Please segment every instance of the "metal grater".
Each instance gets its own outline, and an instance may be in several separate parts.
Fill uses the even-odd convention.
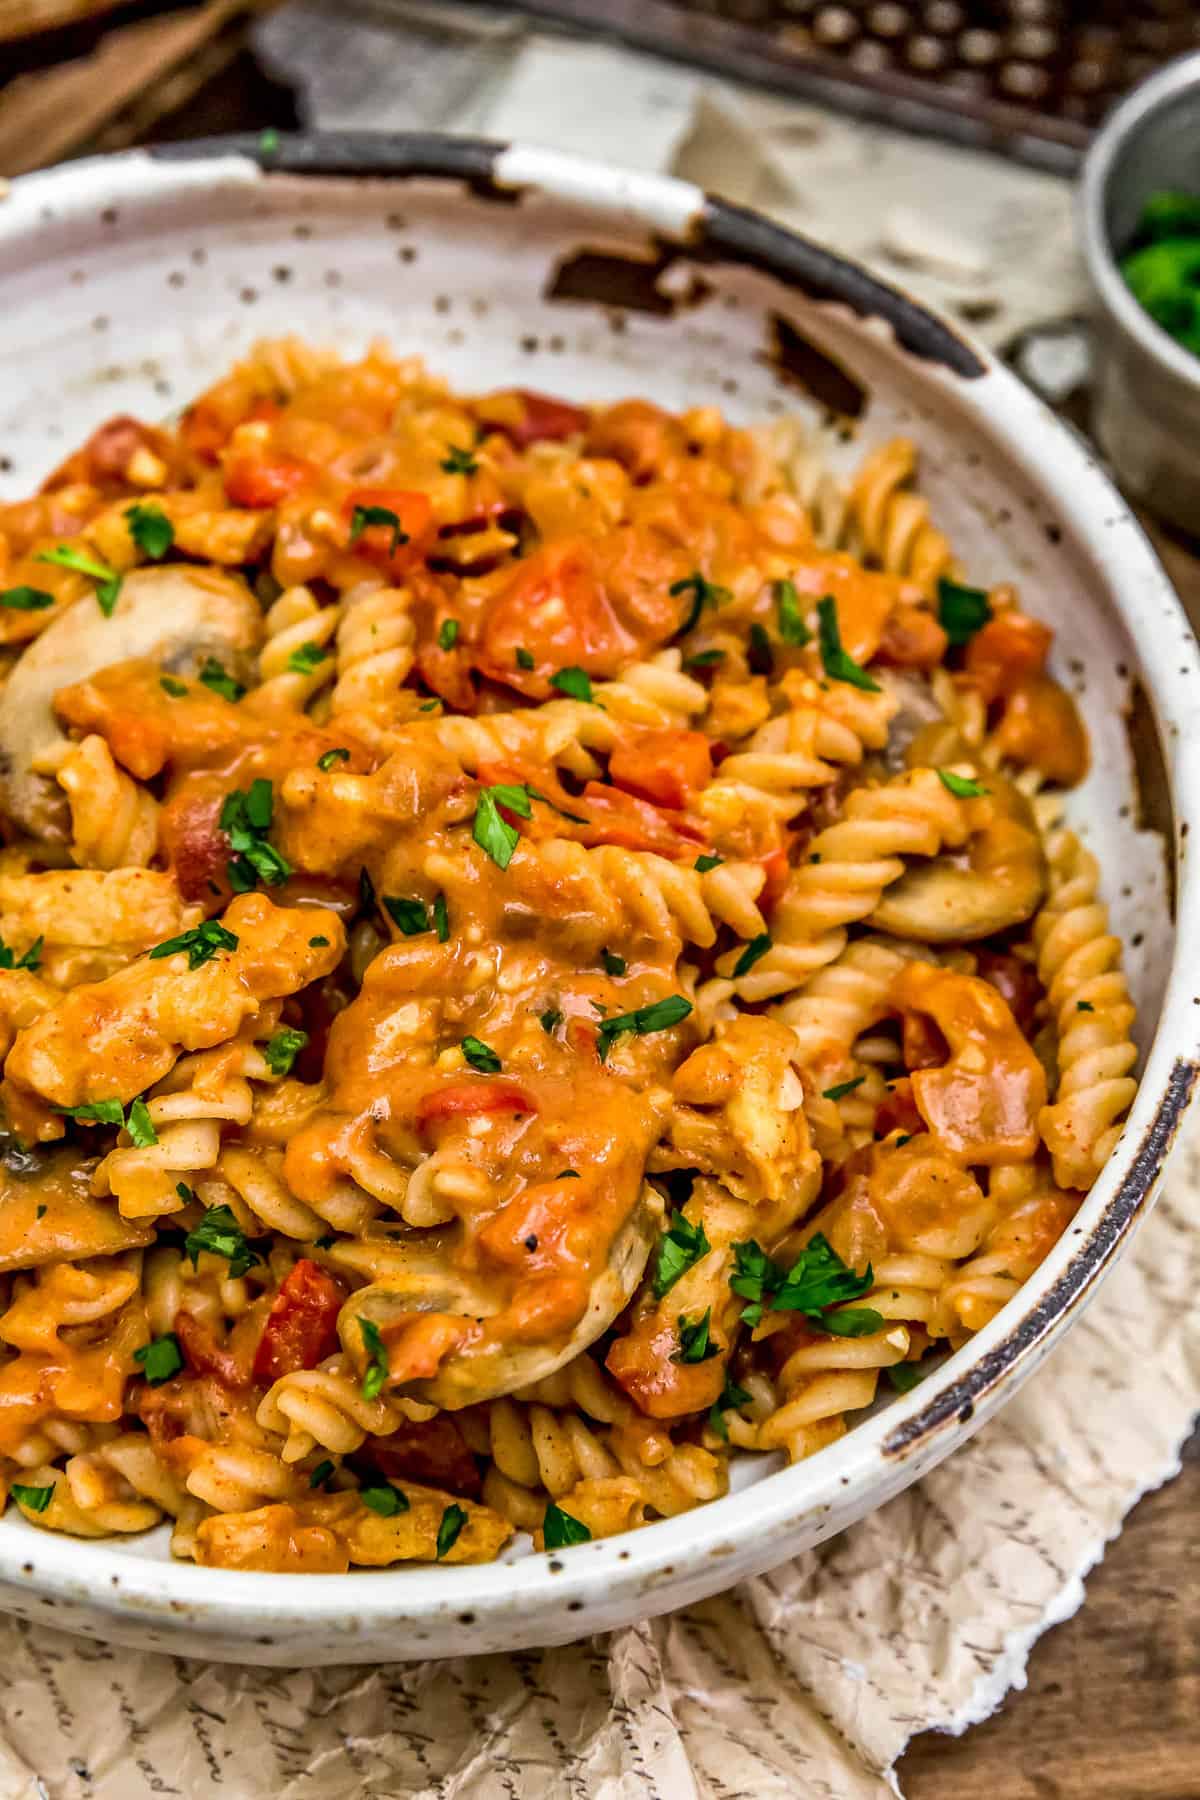
[[[1045,167],[1070,172],[1105,113],[1131,86],[1175,55],[1200,46],[1200,7],[1195,0],[837,0],[520,0],[523,10],[705,66],[917,130],[989,147]]]

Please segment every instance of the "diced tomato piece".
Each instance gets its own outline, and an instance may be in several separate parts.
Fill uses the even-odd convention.
[[[509,1112],[520,1114],[537,1114],[537,1102],[525,1088],[510,1080],[484,1077],[451,1082],[426,1092],[417,1105],[416,1116],[419,1127],[438,1121],[482,1113]]]
[[[899,601],[888,615],[876,653],[876,660],[886,665],[906,668],[933,669],[942,663],[948,644],[947,634],[928,609]]]
[[[549,440],[560,441],[587,429],[588,415],[586,411],[563,400],[530,390],[519,389],[514,392],[521,406],[521,417],[516,421],[504,423],[501,428],[516,446],[522,449],[537,441]]]
[[[586,540],[562,539],[546,545],[518,563],[511,582],[492,601],[484,624],[477,666],[486,674],[536,698],[546,695],[548,676],[565,667],[579,667],[594,675],[614,674],[621,665],[637,653],[637,640],[623,628],[597,572],[595,548]],[[535,669],[523,673],[517,660],[518,649],[533,657]]]
[[[876,1108],[874,1129],[877,1136],[884,1137],[895,1131],[911,1136],[926,1130],[925,1124],[916,1106],[912,1091],[911,1081],[906,1077],[892,1083],[889,1092]]]
[[[611,844],[629,849],[651,851],[669,857],[676,857],[702,846],[707,841],[703,829],[682,814],[655,806],[623,790],[588,781],[577,806],[588,822],[580,830],[581,841],[589,845]]]
[[[616,785],[657,805],[679,809],[712,778],[712,758],[708,739],[701,732],[684,730],[645,730],[634,734],[614,750],[609,762],[609,776]]]
[[[469,1498],[478,1498],[481,1490],[481,1472],[455,1420],[444,1412],[424,1421],[404,1421],[387,1436],[367,1439],[360,1456],[391,1482],[408,1480],[438,1487]]]
[[[260,457],[233,460],[225,469],[224,480],[227,495],[235,505],[255,509],[273,508],[313,483],[316,473],[311,463],[269,452]]]
[[[174,1316],[173,1329],[189,1369],[198,1375],[215,1377],[225,1388],[233,1389],[247,1386],[247,1376],[234,1353],[218,1344],[209,1326],[182,1309]]]
[[[1023,678],[1042,673],[1053,641],[1053,631],[1040,622],[1014,610],[1006,610],[993,617],[970,641],[965,652],[964,665],[971,682],[989,702],[1015,687]]]
[[[337,1348],[336,1318],[347,1295],[346,1287],[331,1274],[309,1259],[301,1259],[294,1265],[280,1287],[268,1315],[254,1357],[252,1369],[254,1380],[268,1384],[298,1370],[314,1368]]]
[[[766,875],[766,881],[757,901],[760,910],[769,917],[781,898],[786,887],[790,871],[788,849],[785,845],[777,847],[758,859]]]

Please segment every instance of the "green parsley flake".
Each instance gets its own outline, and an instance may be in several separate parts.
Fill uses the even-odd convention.
[[[260,132],[258,142],[259,153],[263,156],[273,156],[278,150],[280,146],[280,132],[274,128],[266,128]]]
[[[139,1097],[133,1101],[130,1107],[125,1127],[134,1146],[141,1148],[150,1147],[158,1143],[158,1136],[152,1119],[145,1101]]]
[[[54,604],[54,596],[47,592],[28,585],[18,585],[0,592],[0,606],[19,611],[38,611],[47,609]]]
[[[689,1320],[681,1314],[676,1321],[680,1349],[672,1355],[671,1361],[681,1364],[698,1364],[720,1354],[720,1346],[710,1340],[711,1306],[698,1320]]]
[[[965,645],[992,618],[992,609],[986,592],[940,578],[938,584],[938,618],[952,646]]]
[[[564,1016],[561,1010],[552,1008],[542,1012],[539,1021],[544,1032],[548,1035],[553,1036],[563,1021]]]
[[[266,839],[273,817],[273,784],[269,779],[257,778],[247,791],[235,790],[225,797],[219,817],[219,827],[228,837],[234,857],[227,865],[228,880],[237,893],[250,892],[260,879],[266,886],[280,885],[292,872],[292,865]]]
[[[434,927],[439,942],[444,943],[448,941],[450,932],[447,903],[444,893],[439,893],[435,899],[433,910]]]
[[[330,941],[326,936],[318,935],[308,939],[309,947],[320,948],[329,947]]]
[[[46,1510],[55,1491],[55,1483],[42,1487],[37,1487],[15,1482],[9,1487],[12,1498],[29,1511],[40,1514]]]
[[[248,1243],[246,1237],[230,1207],[223,1204],[207,1210],[201,1222],[186,1235],[184,1247],[195,1268],[202,1251],[228,1260],[230,1278],[236,1279],[261,1262],[261,1257]]]
[[[503,871],[508,868],[520,834],[498,810],[501,806],[525,819],[532,818],[532,805],[528,789],[523,785],[498,784],[483,788],[478,797],[473,824],[473,840]]]
[[[754,966],[772,947],[772,939],[768,933],[762,933],[749,942],[733,967],[733,978],[738,978],[747,974]]]
[[[476,1037],[469,1035],[462,1040],[461,1048],[465,1059],[471,1067],[481,1073],[490,1074],[499,1073],[502,1067],[501,1058],[491,1047]]]
[[[894,1390],[901,1394],[907,1393],[925,1379],[930,1370],[922,1368],[918,1361],[906,1361],[891,1366],[887,1371],[889,1381]]]
[[[688,576],[670,585],[669,594],[674,597],[691,593],[692,601],[687,617],[677,630],[676,636],[685,635],[693,629],[705,608],[714,610],[732,601],[733,595],[727,587],[711,583],[697,570]]]
[[[160,560],[173,545],[175,537],[174,527],[170,519],[157,507],[142,503],[135,503],[126,509],[125,514],[133,541],[150,560]]]
[[[674,995],[646,1005],[631,1012],[604,1019],[599,1026],[598,1053],[601,1061],[605,1060],[613,1042],[622,1034],[646,1035],[669,1029],[682,1022],[693,1011],[692,1004],[681,996]]]
[[[444,1509],[438,1530],[436,1544],[436,1555],[438,1560],[443,1559],[454,1546],[468,1520],[468,1515],[465,1509],[456,1503],[452,1503]]]
[[[446,618],[440,626],[437,635],[438,646],[444,651],[449,651],[454,647],[458,640],[460,628],[458,620],[453,618]]]
[[[756,620],[750,627],[747,660],[751,673],[768,676],[773,674],[775,665],[774,650],[765,627]]]
[[[161,689],[171,697],[176,699],[185,697],[189,691],[186,683],[168,675],[161,675],[159,684]]]
[[[1094,1012],[1094,1007],[1091,1002],[1083,1001],[1077,1001],[1076,1006],[1076,1010],[1089,1013]],[[39,944],[42,941],[38,940]]]
[[[711,1248],[702,1222],[693,1225],[682,1213],[674,1213],[668,1219],[668,1228],[659,1243],[652,1281],[654,1297],[661,1300],[687,1270],[708,1254]]]
[[[628,966],[625,959],[605,948],[602,952],[602,963],[605,970],[610,976],[618,977],[626,975]]]
[[[359,1497],[364,1505],[382,1517],[390,1517],[410,1511],[410,1504],[406,1495],[389,1483],[379,1483],[359,1489]]]
[[[781,639],[789,645],[800,647],[809,642],[812,635],[803,617],[799,595],[793,582],[785,579],[775,583],[775,593],[778,627]]]
[[[391,531],[389,554],[394,555],[399,546],[410,541],[408,535],[402,528],[398,515],[392,510],[382,506],[355,506],[352,513],[349,541],[351,547],[356,544],[368,528],[382,527]]]
[[[709,854],[703,854],[696,858],[694,865],[695,870],[701,873],[706,873],[723,865],[724,859],[720,856]]]
[[[169,1380],[183,1368],[184,1362],[177,1337],[174,1333],[168,1333],[133,1351],[134,1360],[141,1365],[146,1379],[151,1386],[157,1386]]]
[[[690,669],[713,667],[725,660],[727,652],[719,648],[714,648],[699,652],[684,659],[683,667]]]
[[[749,1392],[733,1382],[726,1370],[722,1393],[711,1407],[708,1418],[709,1425],[716,1435],[724,1442],[728,1442],[728,1424],[724,1416],[727,1411],[737,1408],[748,1403],[752,1397]]]
[[[113,1125],[122,1128],[125,1123],[124,1108],[120,1099],[108,1099],[80,1105],[55,1109],[79,1123]]]
[[[441,468],[445,473],[471,475],[478,471],[479,465],[471,450],[451,445],[445,458],[440,463]]]
[[[860,667],[842,647],[836,601],[832,596],[825,596],[817,604],[820,655],[825,671],[831,678],[870,692],[880,692],[880,686],[867,671]]]
[[[65,545],[59,545],[55,549],[38,553],[34,560],[63,567],[87,576],[97,582],[96,595],[98,604],[103,615],[110,618],[115,608],[122,583],[122,576],[106,564],[87,554]]]
[[[231,703],[235,703],[243,697],[246,691],[245,686],[228,673],[218,659],[210,656],[205,661],[199,673],[199,681],[212,691]]]
[[[592,1541],[592,1534],[587,1526],[552,1502],[546,1508],[543,1520],[544,1547],[548,1551],[561,1549]]]
[[[550,677],[550,686],[556,689],[569,697],[581,702],[594,703],[594,696],[590,678],[586,671],[576,666],[562,668]]]
[[[384,910],[404,936],[413,936],[427,932],[432,928],[426,903],[422,899],[384,896],[382,902]]]
[[[344,747],[335,747],[323,753],[317,760],[317,767],[322,772],[330,772],[338,762],[349,761],[351,754],[350,750]]]
[[[288,670],[307,677],[331,654],[329,648],[309,640],[304,642],[289,655],[287,666]]]
[[[363,1342],[367,1355],[367,1363],[360,1388],[365,1399],[372,1400],[379,1395],[389,1372],[389,1353],[378,1327],[373,1321],[360,1315],[359,1322]]]
[[[942,783],[951,794],[959,798],[974,798],[986,795],[989,791],[982,783],[956,774],[953,770],[940,768],[936,771]]]
[[[335,1464],[327,1458],[320,1461],[311,1472],[309,1478],[310,1489],[325,1488],[335,1472]]]
[[[284,1027],[272,1035],[263,1046],[263,1055],[272,1073],[278,1076],[285,1076],[289,1074],[299,1053],[309,1041],[307,1032],[296,1028]]]
[[[235,951],[240,943],[237,935],[222,925],[219,921],[210,919],[193,928],[155,946],[149,952],[149,959],[154,960],[178,953],[187,953],[189,970],[194,970],[210,960],[221,950]]]
[[[528,672],[533,670],[535,666],[535,660],[532,654],[525,648],[517,648],[515,652],[515,660],[518,667],[524,671]]]
[[[865,1079],[865,1075],[837,1084],[822,1092],[822,1097],[834,1101],[840,1100],[856,1090]]]
[[[44,937],[39,935],[18,960],[15,953],[0,936],[0,968],[5,970],[22,969],[35,973],[40,967]]]
[[[784,1270],[753,1241],[734,1245],[735,1272],[728,1283],[733,1292],[751,1303],[742,1310],[742,1322],[757,1326],[765,1310],[799,1312],[814,1325],[834,1335],[857,1336],[882,1328],[885,1320],[874,1309],[847,1309],[831,1313],[824,1309],[858,1298],[872,1287],[874,1278],[870,1265],[861,1277],[843,1261],[819,1232],[807,1244],[789,1270]]]

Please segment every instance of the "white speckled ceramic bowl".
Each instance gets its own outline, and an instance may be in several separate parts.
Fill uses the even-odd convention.
[[[1197,806],[1197,651],[1181,611],[1139,528],[1084,448],[1008,373],[906,297],[807,241],[676,181],[634,175],[532,149],[426,137],[227,142],[86,162],[19,182],[0,208],[0,484],[21,494],[108,413],[169,414],[260,334],[294,331],[351,348],[380,333],[470,388],[514,382],[593,400],[642,393],[673,406],[713,400],[742,421],[831,404],[858,417],[848,457],[900,428],[922,445],[924,491],[974,579],[1017,578],[1034,610],[1057,627],[1057,670],[1077,691],[1094,740],[1095,769],[1070,808],[1099,857],[1142,1014],[1143,1084],[1119,1147],[1064,1240],[992,1324],[911,1394],[882,1405],[836,1445],[790,1470],[748,1459],[726,1499],[627,1536],[482,1567],[418,1567],[317,1578],[215,1571],[169,1560],[164,1539],[79,1541],[38,1531],[10,1513],[0,1523],[0,1607],[116,1642],[259,1663],[371,1662],[550,1644],[695,1600],[817,1544],[918,1478],[963,1441],[1024,1381],[1089,1301],[1144,1214],[1195,1083],[1200,994],[1174,947],[1197,942],[1200,903],[1185,840]]]

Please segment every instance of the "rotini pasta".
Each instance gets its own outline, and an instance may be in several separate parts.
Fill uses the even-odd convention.
[[[959,1344],[1004,1307],[1061,1233],[1114,1143],[1134,1090],[1131,1002],[1090,856],[1061,824],[1061,793],[1087,771],[1087,736],[1047,665],[1052,638],[1006,587],[973,588],[917,487],[913,444],[880,444],[844,482],[796,421],[738,431],[706,405],[673,416],[641,400],[588,408],[516,389],[466,398],[379,345],[354,364],[290,339],[259,347],[166,429],[113,420],[61,467],[35,502],[0,510],[7,581],[45,596],[0,612],[12,666],[0,708],[0,807],[0,1044],[12,1170],[0,1190],[0,1481],[31,1525],[85,1537],[170,1526],[175,1554],[221,1568],[305,1571],[494,1558],[516,1530],[549,1550],[672,1516],[724,1494],[735,1453],[815,1454],[929,1351]],[[63,530],[104,578],[46,557]]]

